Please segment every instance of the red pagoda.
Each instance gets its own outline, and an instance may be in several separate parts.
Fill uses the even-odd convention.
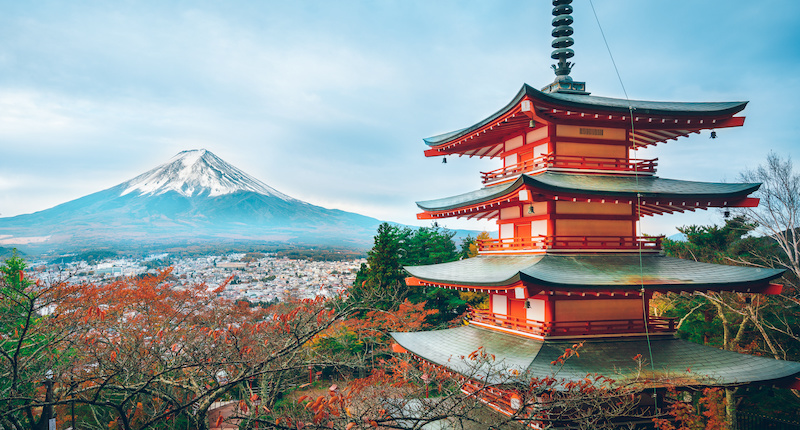
[[[427,157],[454,155],[498,159],[503,167],[482,174],[483,188],[455,196],[419,202],[419,219],[461,218],[497,220],[499,238],[479,242],[479,256],[450,263],[405,268],[408,286],[434,287],[489,294],[489,309],[472,311],[465,326],[445,330],[392,334],[397,344],[419,358],[464,375],[469,365],[463,357],[481,348],[526,378],[552,376],[553,362],[577,341],[585,341],[579,356],[568,359],[557,375],[568,380],[582,380],[589,372],[625,378],[619,371],[632,368],[631,358],[641,353],[654,373],[667,376],[673,385],[731,386],[764,383],[800,388],[800,363],[751,356],[691,343],[675,337],[676,327],[673,319],[651,316],[649,302],[655,292],[733,291],[763,294],[779,294],[781,286],[772,283],[784,270],[706,264],[664,256],[660,237],[642,236],[636,227],[640,217],[710,208],[755,207],[759,199],[748,197],[761,186],[756,183],[709,183],[660,178],[656,174],[657,159],[632,159],[634,150],[710,130],[743,126],[744,116],[737,116],[748,102],[655,102],[598,97],[586,92],[585,84],[570,77],[573,38],[571,0],[554,0],[553,40],[556,80],[540,91],[525,84],[507,105],[480,122],[457,131],[425,139]],[[502,412],[513,413],[509,389],[479,391],[486,401]],[[473,386],[499,383],[487,377]]]

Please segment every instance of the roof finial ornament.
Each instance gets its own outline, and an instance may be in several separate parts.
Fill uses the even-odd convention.
[[[571,37],[574,31],[571,25],[574,21],[571,15],[573,11],[572,0],[552,0],[553,7],[552,14],[554,17],[552,21],[553,29],[551,33],[554,39],[551,45],[554,49],[551,54],[551,58],[559,62],[552,67],[557,77],[552,84],[542,89],[543,92],[557,93],[590,94],[585,91],[585,82],[574,82],[569,75],[574,63],[566,61],[574,56],[574,51],[570,48],[574,43],[574,39]]]
[[[574,21],[572,16],[570,15],[573,11],[572,0],[553,0],[552,3],[554,7],[552,12],[553,17],[552,24],[554,28],[551,34],[555,38],[551,45],[554,49],[551,54],[551,58],[558,61],[558,65],[551,65],[557,76],[556,80],[572,80],[569,76],[573,63],[566,60],[574,56],[574,51],[568,47],[574,45],[574,40],[571,36],[574,32],[571,25]]]

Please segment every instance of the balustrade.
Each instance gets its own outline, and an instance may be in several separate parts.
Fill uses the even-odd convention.
[[[550,168],[597,170],[616,172],[634,172],[654,174],[658,159],[634,159],[603,157],[593,157],[562,155],[558,155],[550,153],[525,161],[487,172],[481,172],[482,180],[484,184],[496,182],[527,172]]]
[[[572,336],[618,334],[645,333],[644,321],[640,319],[632,319],[610,320],[547,322],[527,319],[492,313],[487,310],[471,309],[469,313],[471,321],[502,327],[543,337],[554,336]],[[676,331],[676,318],[650,317],[648,319],[647,333],[672,333]]]
[[[540,236],[497,239],[484,239],[478,240],[478,251],[513,251],[559,249],[572,249],[576,250],[597,249],[632,250],[661,250],[663,236]]]

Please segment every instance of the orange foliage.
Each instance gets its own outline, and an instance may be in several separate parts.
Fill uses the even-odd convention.
[[[425,319],[430,315],[437,313],[437,310],[425,309],[426,301],[414,305],[407,299],[394,311],[388,311],[374,310],[367,313],[365,318],[357,320],[352,319],[348,320],[351,324],[355,322],[363,330],[378,330],[383,332],[392,331],[417,331],[425,327]]]
[[[688,402],[674,401],[669,405],[668,414],[673,418],[669,419],[654,419],[654,422],[659,430],[727,430],[729,427],[726,420],[725,401],[722,390],[718,388],[705,388],[702,396],[699,401],[699,406],[703,408],[701,412]],[[676,393],[674,389],[670,389],[671,397],[677,397]]]
[[[351,315],[347,318],[338,320],[316,338],[311,346],[316,347],[324,340],[349,335],[357,339],[360,344],[369,343],[369,349],[375,352],[388,351],[392,342],[387,333],[393,331],[413,331],[422,329],[426,327],[425,319],[430,315],[435,314],[437,310],[425,309],[425,302],[414,304],[406,300],[394,310],[372,310],[360,315]],[[322,316],[326,318],[331,318],[327,315]]]
[[[267,308],[251,307],[219,298],[218,294],[225,285],[212,289],[203,284],[178,287],[169,282],[170,271],[166,270],[154,276],[142,278],[123,278],[106,285],[83,284],[58,302],[57,319],[66,325],[79,321],[83,330],[74,337],[79,346],[71,360],[63,384],[73,390],[70,396],[80,402],[98,398],[107,399],[110,413],[126,415],[125,419],[112,421],[112,426],[127,425],[135,420],[137,425],[147,426],[168,418],[187,407],[207,408],[212,402],[234,388],[255,381],[269,365],[276,369],[297,367],[303,355],[297,353],[315,336],[328,328],[342,316],[322,298],[284,303]],[[260,398],[248,395],[239,405],[239,412],[247,413]]]

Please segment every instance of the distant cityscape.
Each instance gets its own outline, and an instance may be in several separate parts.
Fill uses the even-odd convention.
[[[43,282],[65,281],[72,283],[92,283],[99,284],[111,282],[122,276],[130,277],[156,273],[160,269],[172,267],[171,280],[177,288],[204,282],[211,289],[215,289],[229,278],[233,277],[221,295],[232,300],[247,300],[251,302],[270,302],[309,298],[320,296],[332,297],[351,285],[361,264],[367,262],[363,258],[340,261],[315,261],[288,258],[264,253],[234,253],[174,259],[166,252],[139,259],[130,257],[107,259],[96,262],[76,261],[57,264],[40,261],[31,261],[28,275]]]

